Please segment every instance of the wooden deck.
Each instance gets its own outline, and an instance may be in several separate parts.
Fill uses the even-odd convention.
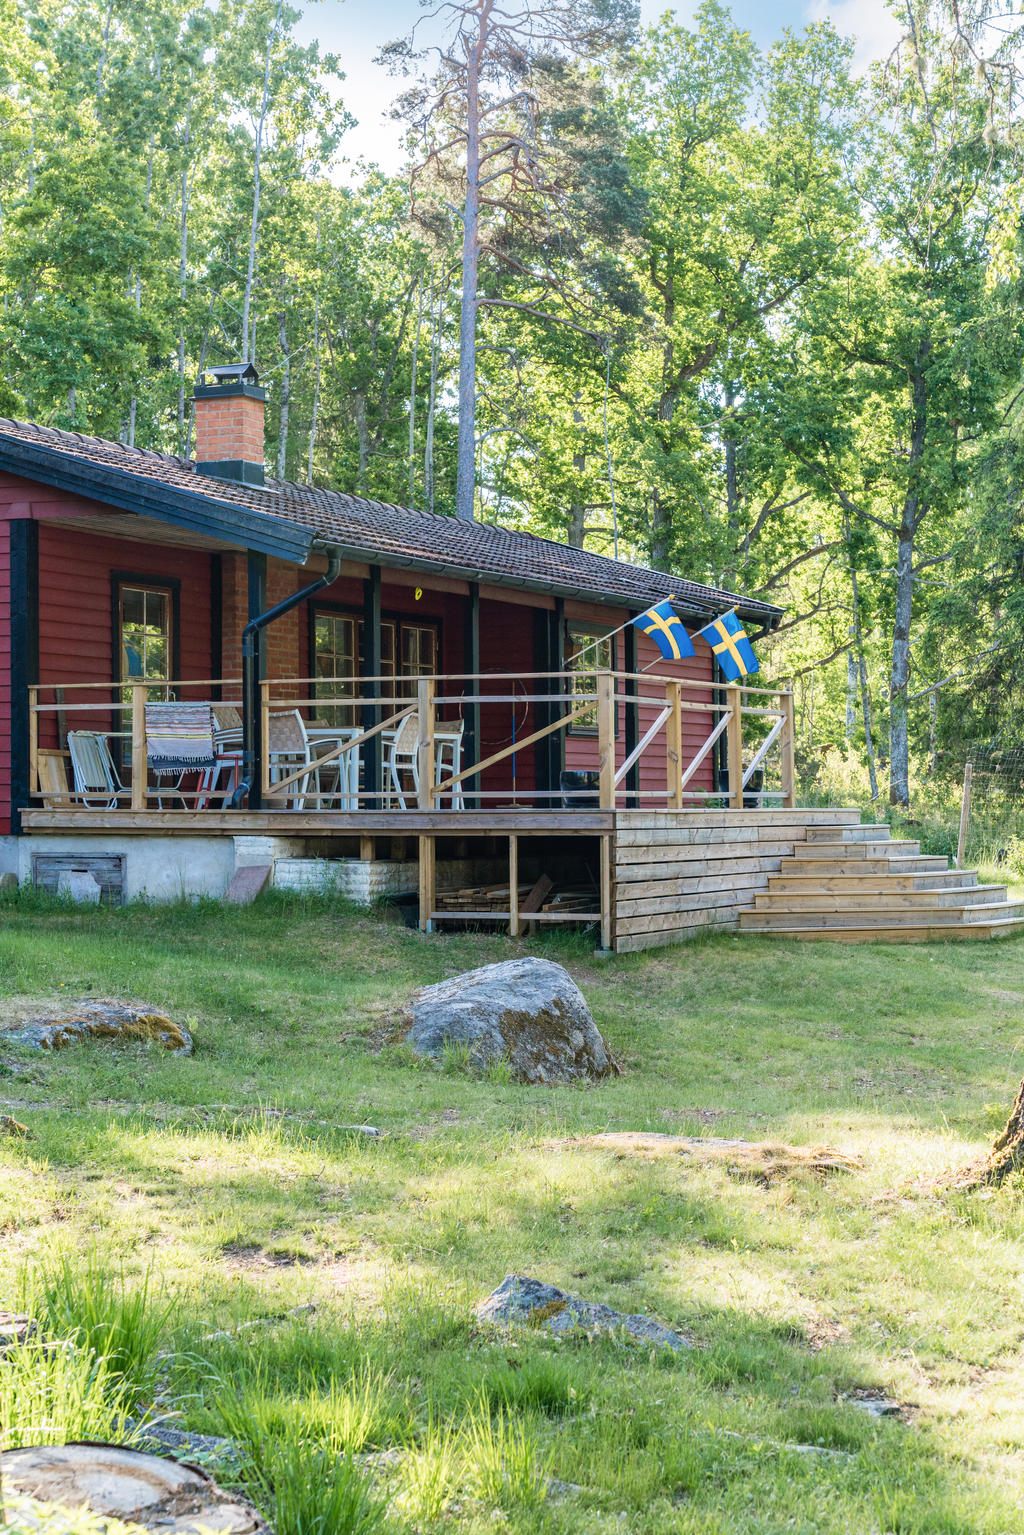
[[[345,812],[326,810],[307,811],[191,810],[106,810],[75,808],[28,809],[22,812],[22,825],[25,832],[61,830],[83,832],[108,831],[157,835],[203,835],[210,834],[302,836],[435,835],[457,836],[529,833],[568,835],[590,835],[614,831],[616,812],[584,809],[548,811],[534,809],[402,811],[364,810]]]
[[[626,952],[683,941],[702,930],[735,930],[781,869],[823,838],[841,838],[860,823],[857,809],[568,810],[306,811],[84,810],[51,808],[24,812],[24,829],[29,837],[61,835],[73,849],[77,838],[103,836],[137,839],[172,837],[307,839],[311,846],[357,838],[364,857],[373,858],[373,838],[405,838],[409,854],[414,852],[423,930],[469,921],[499,925],[518,936],[533,922],[599,923],[602,947]],[[593,911],[537,913],[518,906],[521,870],[551,858],[550,873],[557,875],[560,856],[547,846],[562,838],[582,839],[597,876]],[[484,848],[509,884],[507,910],[443,909],[437,874],[438,851],[456,843],[466,849]]]

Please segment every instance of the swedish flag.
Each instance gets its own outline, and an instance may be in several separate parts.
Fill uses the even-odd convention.
[[[732,682],[758,671],[759,665],[748,638],[735,612],[728,612],[705,626],[699,633],[709,644],[718,661],[727,680]]]
[[[653,639],[665,660],[678,660],[694,655],[695,651],[685,627],[672,608],[669,598],[631,620],[633,625]]]

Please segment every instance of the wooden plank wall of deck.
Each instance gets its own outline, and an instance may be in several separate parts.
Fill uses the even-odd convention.
[[[701,930],[723,930],[737,927],[739,910],[753,905],[755,893],[766,889],[769,875],[779,870],[783,858],[792,855],[797,844],[806,840],[808,826],[854,825],[861,819],[857,809],[734,810],[706,811],[617,811],[612,870],[614,890],[614,947],[617,952],[628,952],[685,941]]]

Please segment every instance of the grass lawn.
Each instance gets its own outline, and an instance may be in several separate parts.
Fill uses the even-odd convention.
[[[504,938],[423,936],[341,908],[266,899],[252,907],[79,912],[14,900],[0,911],[0,990],[4,995],[113,994],[143,999],[194,1025],[194,1059],[75,1046],[52,1058],[0,1050],[0,1109],[29,1125],[33,1139],[0,1137],[0,1306],[22,1303],[66,1254],[106,1270],[110,1304],[148,1279],[159,1403],[196,1431],[242,1438],[272,1471],[261,1482],[252,1458],[215,1467],[223,1481],[242,1478],[279,1520],[279,1535],[365,1531],[666,1532],[1006,1535],[1024,1528],[1024,1243],[1024,1186],[968,1196],[935,1193],[934,1178],[980,1153],[1003,1121],[1024,1068],[1024,945],[845,946],[724,937],[651,954],[599,961],[585,942],[561,935],[526,946],[570,968],[625,1074],[589,1089],[536,1089],[416,1064],[400,1046],[378,1050],[385,1018],[416,986],[523,950]],[[529,1273],[625,1311],[647,1311],[692,1337],[698,1346],[678,1356],[612,1341],[558,1341],[534,1330],[507,1339],[476,1328],[471,1307],[510,1272]],[[585,1144],[588,1133],[639,1130],[836,1145],[863,1158],[864,1171],[763,1183],[737,1177],[724,1161],[620,1155]],[[315,1485],[348,1453],[372,1501],[320,1524],[292,1522],[268,1490],[275,1474]],[[902,1419],[874,1420],[849,1400],[874,1389],[906,1405]],[[368,1123],[388,1133],[374,1142],[340,1127]],[[311,1303],[312,1312],[244,1327]],[[576,1487],[547,1497],[548,1477]]]

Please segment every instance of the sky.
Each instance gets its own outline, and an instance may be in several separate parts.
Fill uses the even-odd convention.
[[[407,32],[421,13],[417,0],[320,0],[304,6],[298,34],[305,41],[318,39],[324,52],[338,53],[346,78],[341,97],[359,125],[344,137],[343,154],[351,163],[364,156],[392,172],[401,164],[400,127],[386,117],[386,109],[401,85],[373,61],[382,44]],[[870,60],[887,55],[897,40],[898,28],[882,0],[759,0],[734,0],[730,7],[735,23],[748,29],[759,44],[768,45],[788,27],[799,31],[810,22],[830,18],[840,32],[857,38],[856,65],[863,69]],[[642,21],[650,26],[670,7],[666,0],[640,0]],[[695,7],[688,3],[676,7],[679,20],[685,24]]]

